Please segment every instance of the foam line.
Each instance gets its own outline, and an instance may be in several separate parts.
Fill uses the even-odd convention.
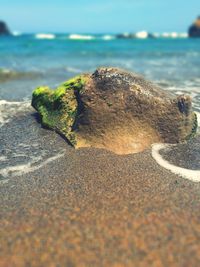
[[[0,127],[9,122],[12,117],[19,112],[24,111],[28,108],[29,110],[30,106],[31,108],[30,101],[18,102],[13,102],[4,100],[0,100]],[[5,106],[8,106],[8,108],[5,108]]]
[[[36,166],[31,166],[31,165],[37,162],[33,161],[26,164],[17,165],[8,167],[0,170],[0,176],[1,174],[4,178],[8,178],[10,176],[14,177],[22,175],[28,173],[32,172],[43,167],[49,163],[60,158],[64,156],[64,150],[58,154],[49,158],[42,163]]]
[[[57,37],[53,34],[39,33],[40,34],[36,34],[35,37],[37,39],[50,39],[48,40],[53,39],[54,39]]]
[[[167,160],[163,159],[159,152],[162,149],[169,147],[170,145],[159,144],[155,144],[153,145],[152,146],[152,156],[159,165],[177,175],[179,175],[186,179],[190,180],[194,182],[200,182],[200,170],[192,170],[176,166],[168,162]]]
[[[95,36],[90,35],[86,35],[74,34],[70,34],[68,37],[69,39],[74,40],[94,40],[95,38]]]
[[[200,113],[195,111],[195,112],[197,116],[198,127],[198,131],[199,133],[200,125]]]

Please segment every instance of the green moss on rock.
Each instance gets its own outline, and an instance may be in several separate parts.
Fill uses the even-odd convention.
[[[39,112],[43,125],[58,132],[62,134],[70,141],[72,145],[76,145],[76,138],[75,134],[72,130],[74,124],[77,116],[78,108],[77,96],[84,87],[85,81],[85,76],[81,75],[67,81],[60,85],[56,90],[52,90],[48,87],[45,86],[36,88],[33,93],[32,98],[32,106]]]
[[[193,112],[193,126],[191,132],[186,138],[186,140],[189,140],[195,136],[197,132],[198,125],[198,121],[197,116],[195,112]]]

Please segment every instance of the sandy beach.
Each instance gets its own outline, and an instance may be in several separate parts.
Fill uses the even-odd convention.
[[[150,149],[136,154],[120,155],[101,149],[89,148],[75,149],[55,132],[42,128],[35,111],[31,106],[32,92],[36,87],[46,85],[53,89],[66,80],[82,73],[93,72],[99,66],[109,66],[118,67],[142,74],[145,78],[154,82],[165,90],[177,96],[185,94],[192,98],[193,109],[200,119],[200,81],[199,77],[200,61],[200,49],[199,40],[188,38],[170,38],[164,37],[140,39],[124,39],[94,35],[89,39],[84,35],[85,40],[80,40],[80,36],[70,39],[66,33],[57,34],[50,31],[40,32],[2,38],[0,45],[0,205],[0,267],[73,267],[77,266],[106,267],[114,266],[137,267],[200,267],[200,249],[200,136],[187,143],[176,145],[169,149],[158,151]],[[182,172],[189,179],[173,174]],[[165,164],[157,163],[156,159]],[[102,13],[100,20],[102,26]],[[132,12],[130,17],[134,19]],[[77,13],[77,2],[75,9]]]
[[[0,201],[1,205],[0,214],[0,267],[31,266],[147,266],[199,266],[200,234],[199,220],[200,196],[200,185],[173,174],[158,165],[151,155],[151,150],[136,154],[122,156],[100,149],[73,149],[59,136],[53,132],[40,128],[34,117],[30,114],[19,117],[12,124],[20,126],[32,132],[39,132],[41,139],[41,149],[47,147],[56,149],[56,145],[64,148],[63,156],[57,159],[32,172],[2,180],[0,186]],[[6,127],[10,127],[9,122]]]

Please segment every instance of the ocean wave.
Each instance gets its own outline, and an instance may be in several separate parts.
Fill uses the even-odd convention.
[[[0,68],[0,80],[1,84],[3,82],[5,82],[9,80],[13,80],[23,76],[23,74],[16,71],[5,68]]]
[[[17,31],[13,31],[12,34],[12,35],[17,37],[23,35],[21,32]]]
[[[71,67],[67,67],[64,69],[68,72],[73,73],[81,73],[84,71],[82,70],[77,68]]]
[[[87,41],[92,40],[96,39],[96,37],[92,35],[86,35],[74,34],[70,34],[68,37],[68,39],[73,40],[89,40]]]
[[[106,41],[112,40],[116,39],[116,36],[112,35],[103,35],[101,38]]]
[[[158,37],[165,38],[170,38],[174,39],[179,38],[187,38],[188,36],[188,34],[187,33],[183,33],[171,32],[165,32],[160,34],[159,33]]]
[[[145,39],[149,37],[149,33],[145,31],[139,31],[141,32],[137,32],[135,35],[136,38],[141,39]]]
[[[49,34],[45,33],[39,33],[35,35],[35,38],[38,39],[47,39],[51,40],[56,38],[56,35],[54,34],[47,33]]]
[[[30,78],[31,79],[36,78],[40,76],[41,76],[41,74],[40,72],[32,71],[26,72],[14,70],[6,68],[0,68],[0,83],[3,83],[11,80],[26,79]]]
[[[31,110],[31,108],[30,101],[18,102],[12,102],[4,100],[0,100],[0,128],[5,124],[9,122],[15,115],[21,112],[23,112]]]
[[[178,37],[179,36],[181,38],[188,38],[188,36],[189,38],[188,33],[179,33]]]
[[[114,34],[100,34],[102,35],[96,34],[70,34],[64,33],[60,34],[50,33],[42,33],[30,34],[22,33],[18,31],[12,31],[12,36],[16,37],[27,36],[32,38],[42,40],[42,39],[53,40],[53,39],[64,40],[105,40],[105,41],[117,39],[121,38],[126,39],[134,39],[159,38],[168,38],[173,39],[182,38],[180,39],[188,38],[188,33],[184,32],[181,33],[177,32],[166,32],[160,33],[158,32],[152,33],[145,31],[134,32],[130,33]]]
[[[6,156],[0,156],[0,162],[3,162],[8,160]]]
[[[154,38],[160,38],[161,36],[161,34],[159,33],[154,33],[152,34]]]

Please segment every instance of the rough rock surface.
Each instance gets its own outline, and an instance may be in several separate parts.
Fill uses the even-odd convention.
[[[5,22],[1,21],[0,22],[0,35],[10,35],[10,32]]]
[[[194,23],[190,26],[189,31],[189,37],[198,38],[200,38],[200,16],[199,16]]]
[[[195,113],[192,112],[192,106],[190,97],[184,95],[176,97],[161,89],[157,85],[145,80],[142,76],[116,68],[99,68],[92,74],[85,74],[74,78],[64,83],[54,91],[46,87],[39,87],[33,93],[32,105],[40,113],[42,124],[56,131],[65,136],[70,143],[76,148],[83,147],[90,147],[105,148],[118,154],[127,154],[142,151],[147,148],[153,143],[161,142],[176,143],[189,139],[196,131],[197,125],[197,119]]]

